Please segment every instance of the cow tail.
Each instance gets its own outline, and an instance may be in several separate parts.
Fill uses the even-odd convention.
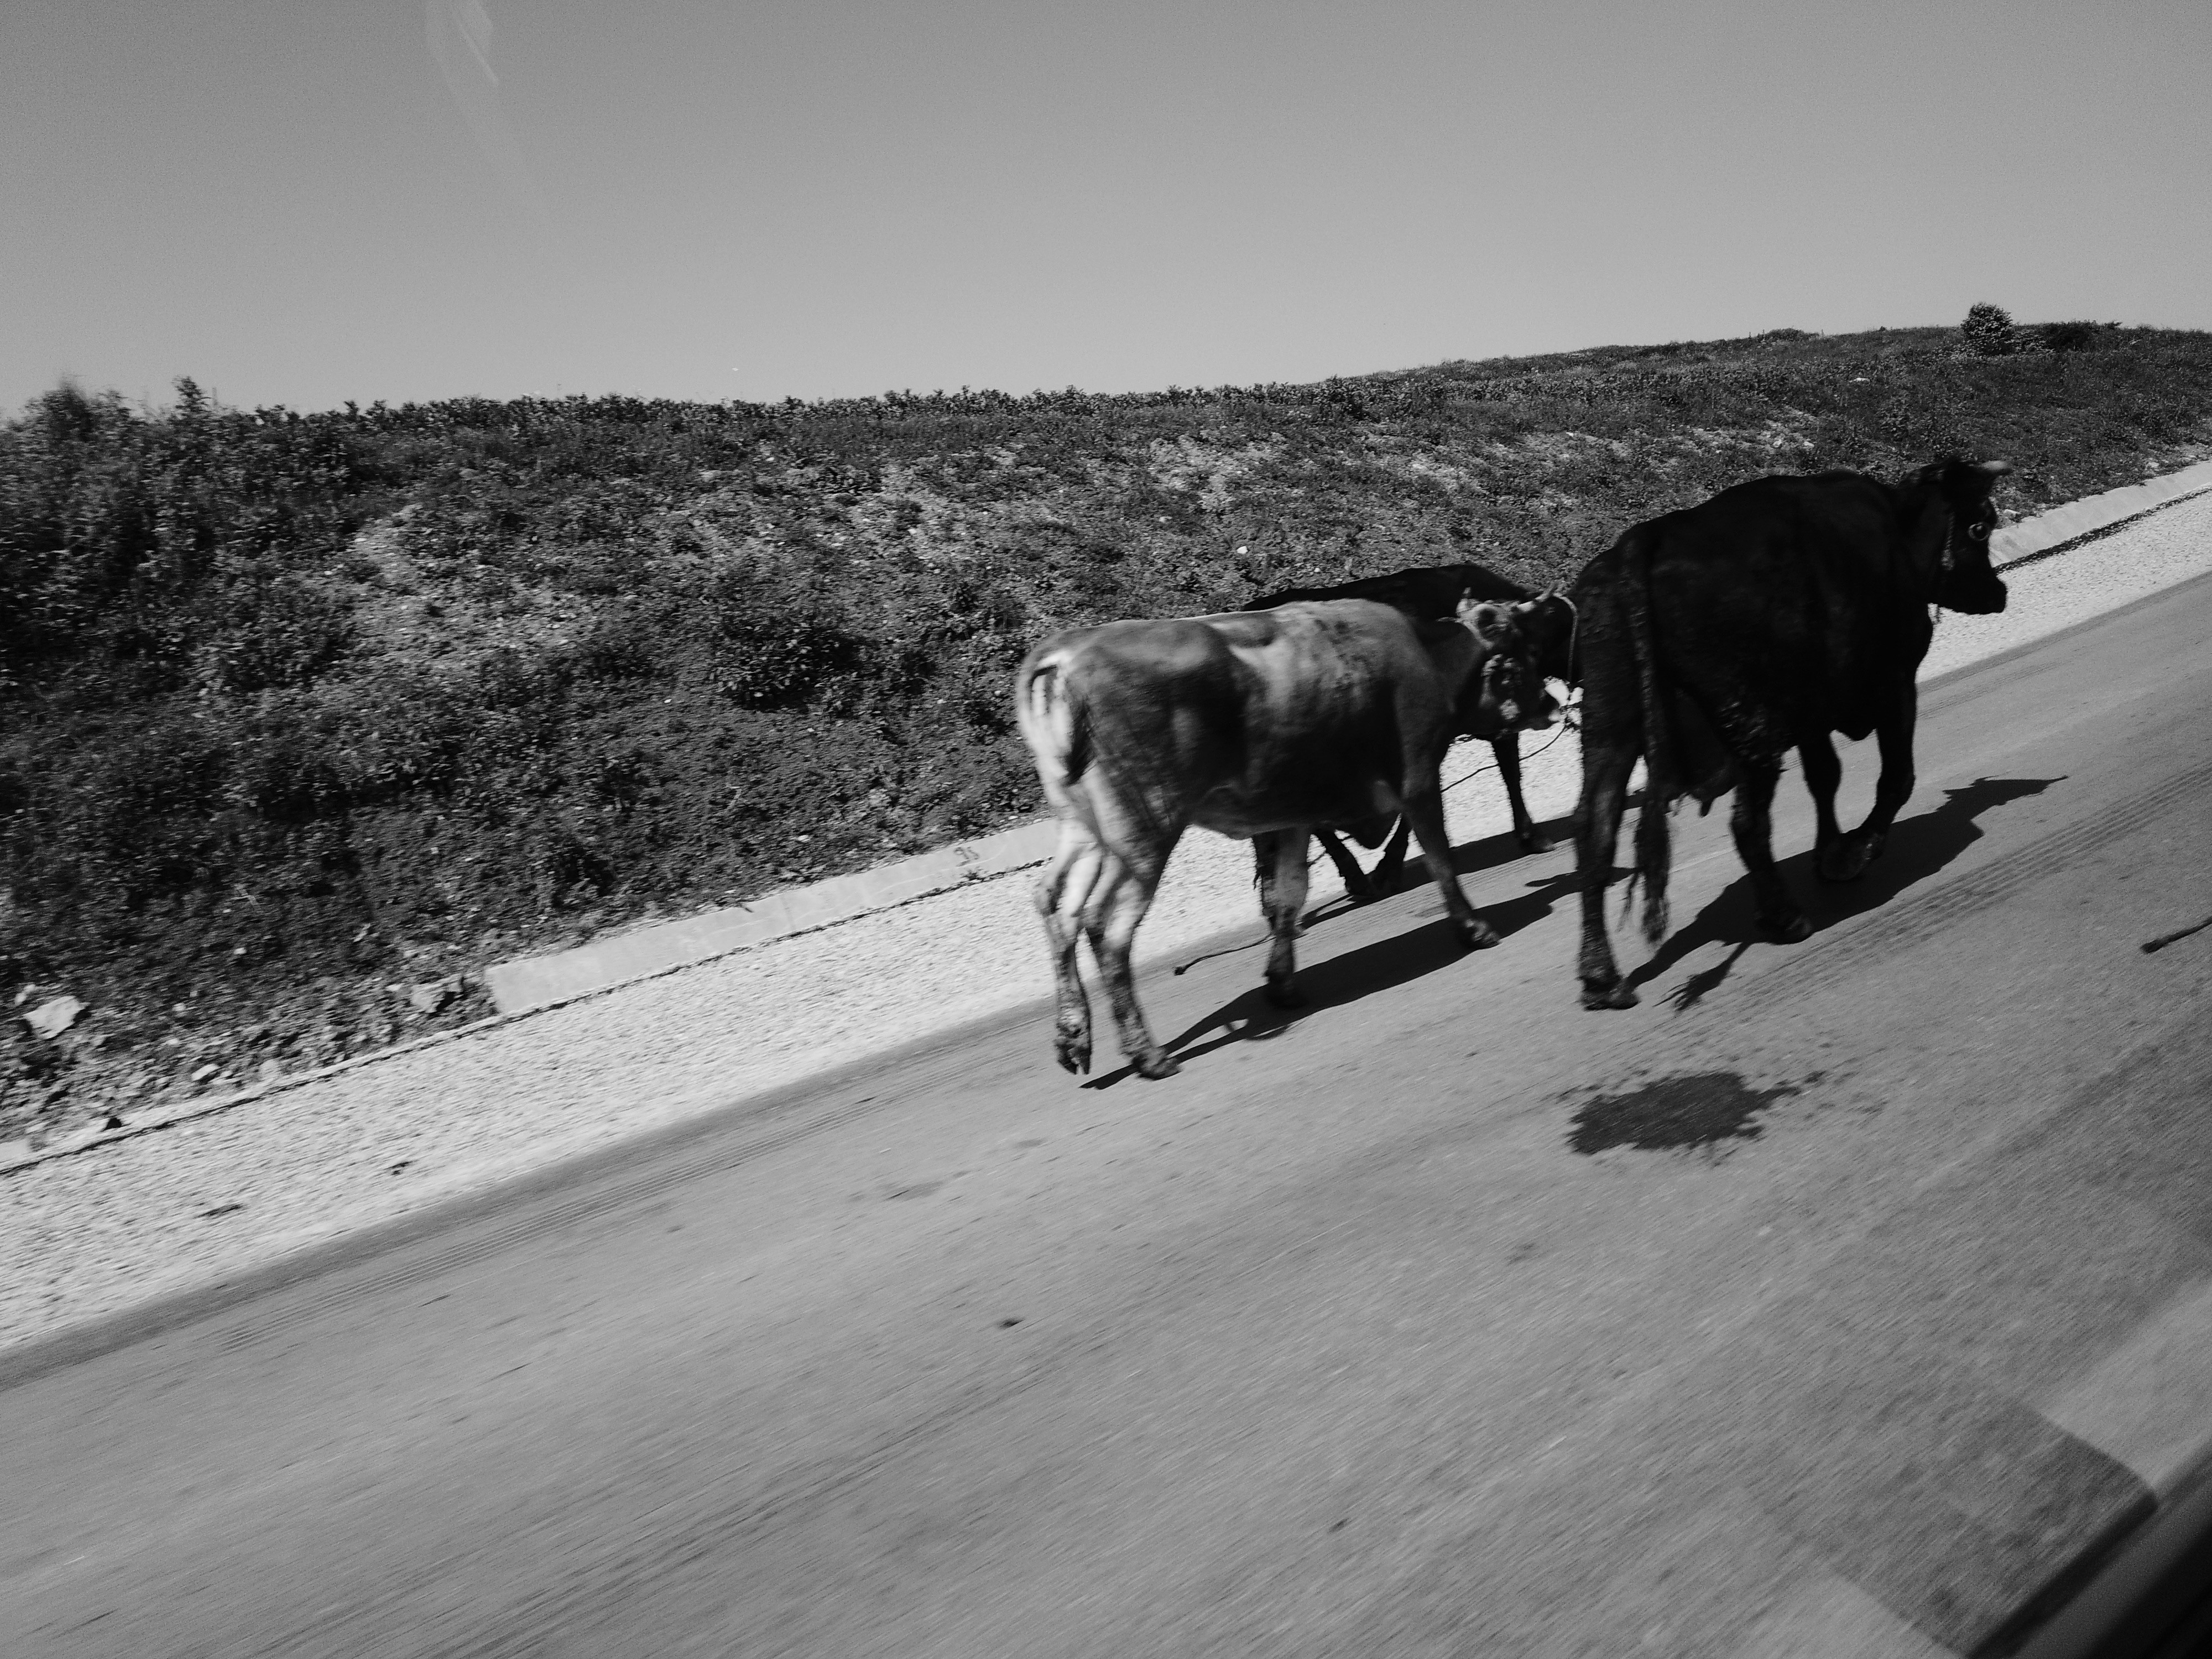
[[[1063,664],[1049,654],[1024,665],[1015,693],[1017,724],[1040,769],[1060,788],[1073,787],[1089,769],[1094,754],[1090,712],[1078,686],[1063,672]]]
[[[1623,594],[1641,706],[1646,784],[1637,829],[1634,869],[1625,891],[1625,902],[1632,904],[1636,884],[1640,881],[1644,891],[1644,933],[1655,945],[1668,930],[1668,887],[1671,860],[1669,813],[1682,788],[1658,663],[1651,614],[1650,546],[1647,531],[1640,526],[1623,538]]]

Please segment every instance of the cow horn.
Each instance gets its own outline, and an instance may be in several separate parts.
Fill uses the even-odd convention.
[[[2012,473],[2014,470],[2008,462],[2000,459],[1990,459],[1975,463],[1976,469],[1993,479]]]

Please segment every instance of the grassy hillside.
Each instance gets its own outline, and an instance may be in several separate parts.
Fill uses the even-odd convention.
[[[1006,673],[1036,637],[1074,622],[1231,607],[1259,589],[1469,556],[1535,582],[1566,578],[1625,525],[1758,473],[1845,465],[1892,474],[1945,452],[2007,456],[2022,469],[2000,498],[2019,514],[2212,453],[2212,335],[2074,326],[1988,338],[1933,329],[1604,349],[1322,383],[1125,396],[939,394],[767,407],[601,399],[465,401],[313,414],[216,408],[186,381],[167,411],[58,389],[0,429],[0,993],[23,1009],[67,991],[94,1011],[59,1041],[0,1036],[0,1137],[64,1125],[91,1108],[312,1064],[485,1011],[471,983],[427,1013],[408,989],[641,917],[711,907],[982,830],[1035,809],[1035,784],[1007,717]]]

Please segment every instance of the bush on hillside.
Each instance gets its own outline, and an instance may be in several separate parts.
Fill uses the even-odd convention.
[[[1981,302],[1971,306],[1960,328],[1965,348],[1972,356],[1995,357],[2012,355],[2021,349],[2026,339],[2007,311],[1993,303]]]
[[[2118,325],[2082,321],[2069,321],[2041,325],[2035,331],[2045,349],[2055,352],[2070,352],[2106,349],[2118,343],[2123,331]]]

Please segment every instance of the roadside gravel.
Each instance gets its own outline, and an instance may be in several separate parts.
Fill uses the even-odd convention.
[[[1042,998],[1049,987],[1026,872],[982,882],[614,990],[242,1103],[233,1109],[0,1177],[0,1347],[162,1293],[236,1274],[295,1249],[941,1030]],[[1943,617],[1923,677],[1942,674],[2212,569],[2212,495],[2200,495],[2011,574],[2011,606],[1996,618]],[[1246,846],[1200,832],[1180,848],[1139,941],[1146,959],[1170,957],[1231,928],[1261,938]],[[1578,785],[1577,745],[1531,738],[1523,785],[1540,822],[1571,812]],[[1509,827],[1501,790],[1480,775],[1446,797],[1455,842],[1504,833]],[[1462,744],[1447,764],[1448,781],[1487,768],[1486,745]],[[1035,1085],[1041,1092],[1070,1088],[1040,1042]],[[1325,863],[1315,873],[1316,906],[1341,893]],[[1551,928],[1528,942],[1535,949],[1571,950],[1569,935]],[[1564,848],[1527,867],[1549,875],[1568,866]]]

